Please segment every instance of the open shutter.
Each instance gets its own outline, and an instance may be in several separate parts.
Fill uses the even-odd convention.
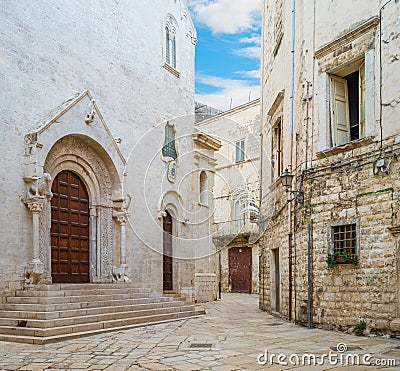
[[[334,136],[334,145],[341,145],[350,141],[350,128],[349,115],[348,92],[347,82],[346,80],[336,76],[331,76],[331,114],[332,119]]]
[[[359,118],[360,122],[359,127],[359,138],[361,138],[365,137],[365,63],[364,63],[360,66],[359,71],[359,80],[360,84],[359,89]]]

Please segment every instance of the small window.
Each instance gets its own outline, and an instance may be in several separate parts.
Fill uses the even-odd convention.
[[[330,99],[331,113],[331,128],[332,146],[338,146],[347,143],[351,141],[360,139],[365,136],[365,65],[363,61],[351,65],[342,70],[330,75],[331,101]]]
[[[356,254],[356,224],[344,224],[346,225],[332,226],[332,239],[333,249],[332,254]]]
[[[272,179],[274,180],[278,178],[282,174],[283,170],[283,162],[282,139],[282,123],[280,118],[272,129],[272,154],[271,161]]]
[[[199,178],[200,186],[200,204],[206,206],[208,205],[208,179],[207,175],[205,171],[202,171],[200,175],[200,180]]]
[[[177,154],[175,144],[175,134],[174,127],[168,123],[165,127],[165,136],[164,145],[162,149],[162,154],[164,157],[168,157],[174,159],[174,161],[177,157]]]
[[[236,141],[235,148],[235,163],[241,162],[245,160],[245,141],[244,139],[237,142]]]
[[[170,29],[167,27],[165,27],[165,51],[166,49],[165,56],[165,63],[172,67],[176,70],[176,38],[175,33],[172,33]]]

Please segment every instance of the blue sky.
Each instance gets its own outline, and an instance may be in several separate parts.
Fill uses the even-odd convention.
[[[196,48],[196,100],[222,110],[226,110],[230,108],[232,101],[232,108],[247,102],[259,97],[259,83],[261,28],[261,16],[262,0],[187,0],[197,32],[198,42]]]

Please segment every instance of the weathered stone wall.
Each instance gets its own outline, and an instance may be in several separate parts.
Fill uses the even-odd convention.
[[[195,273],[195,299],[197,303],[202,303],[217,300],[217,290],[218,292],[217,283],[217,275],[208,273]]]
[[[132,194],[126,240],[129,275],[132,280],[158,291],[162,290],[162,211],[168,209],[174,214],[175,230],[174,252],[187,254],[194,259],[198,253],[211,250],[210,231],[209,210],[198,211],[198,194],[194,190],[200,166],[195,164],[192,135],[194,120],[194,66],[195,30],[184,0],[152,1],[81,2],[74,1],[48,1],[44,3],[12,1],[3,4],[0,16],[2,43],[0,78],[3,83],[0,140],[1,149],[0,164],[1,196],[4,211],[0,216],[0,249],[3,257],[0,262],[0,289],[14,286],[23,280],[24,265],[32,259],[32,216],[20,199],[24,196],[24,135],[70,96],[88,89],[95,99],[97,106],[108,129],[98,124],[98,114],[93,125],[86,124],[80,112],[67,112],[47,130],[65,135],[85,135],[92,139],[98,134],[116,142],[127,163],[126,168],[117,168],[123,194]],[[169,119],[174,126],[178,156],[176,182],[171,184],[166,177],[168,162],[160,154],[164,141],[165,124]],[[194,286],[194,261],[187,263],[186,255],[177,257],[174,274],[174,291]],[[177,64],[176,71],[165,65],[164,27],[168,19],[174,18],[177,42]],[[115,224],[115,247],[121,242],[119,225]],[[119,253],[116,249],[114,257],[113,265],[119,265]],[[42,149],[50,149],[54,143],[39,143]],[[212,161],[206,165],[206,171],[212,171]],[[200,234],[204,239],[192,240]],[[215,269],[211,263],[206,269]]]
[[[276,301],[273,251],[278,245],[280,249],[280,315],[304,323],[308,320],[308,304],[312,306],[311,318],[316,326],[345,329],[352,328],[362,320],[366,320],[368,330],[379,332],[390,331],[399,316],[399,258],[398,243],[393,228],[399,225],[399,176],[400,132],[397,118],[399,114],[399,62],[394,50],[398,50],[399,36],[397,19],[400,5],[396,1],[348,2],[338,0],[327,4],[306,1],[296,9],[295,57],[293,111],[293,138],[290,134],[290,53],[291,19],[287,16],[283,22],[283,37],[280,47],[274,50],[274,1],[267,1],[264,9],[263,72],[263,144],[266,156],[263,160],[262,219],[265,232],[260,241],[261,255],[260,278],[260,307],[273,313]],[[336,147],[333,139],[330,100],[329,76],[351,64],[356,60],[365,60],[366,72],[365,137]],[[279,180],[272,178],[270,161],[271,130],[276,114],[281,116],[283,128],[283,164],[295,175],[291,189],[304,191],[304,203],[288,199]],[[331,225],[356,222],[358,265],[339,264],[329,269],[326,260],[331,250]],[[289,285],[289,262],[292,261],[292,285]],[[290,2],[284,2],[285,14],[290,15]],[[310,247],[310,281],[308,279],[308,251]],[[383,167],[377,167],[377,159],[385,159]],[[308,303],[308,287],[310,282],[311,295]],[[290,233],[293,246],[288,246]],[[290,287],[292,291],[290,310]]]

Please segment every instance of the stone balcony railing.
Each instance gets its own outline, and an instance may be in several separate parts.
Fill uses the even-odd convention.
[[[256,242],[259,236],[259,227],[256,220],[252,220],[249,218],[244,218],[237,220],[232,220],[221,222],[215,222],[212,229],[213,235],[213,240],[215,245],[218,246],[227,245],[231,242],[237,238],[246,239],[250,243]]]

